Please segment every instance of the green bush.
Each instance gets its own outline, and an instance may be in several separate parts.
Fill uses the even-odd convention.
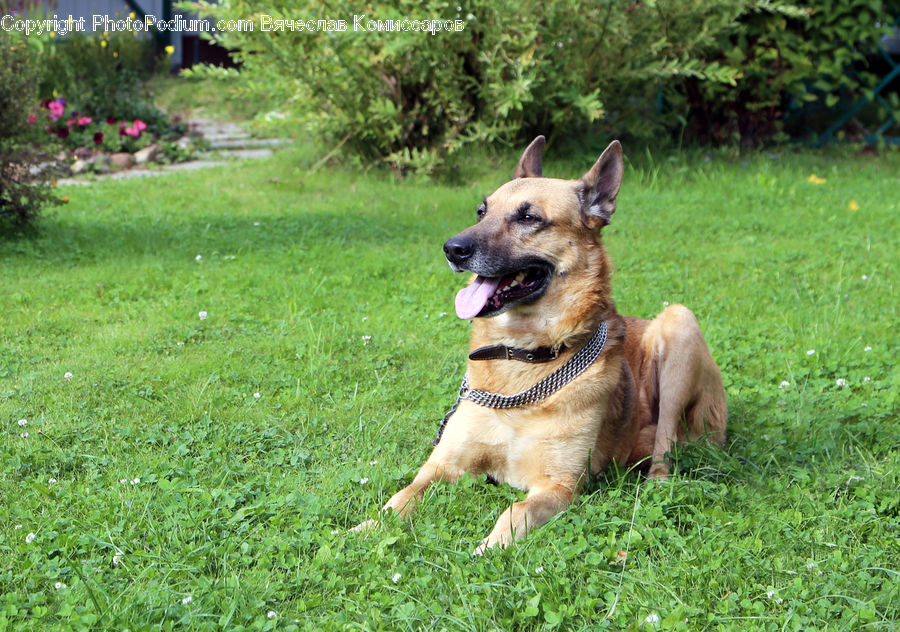
[[[13,34],[0,30],[0,135],[0,236],[19,233],[32,228],[43,207],[58,200],[48,179],[50,172],[37,168],[44,158],[32,145],[33,123],[29,124],[29,115],[35,100],[35,90],[38,74],[38,67],[24,39]]]
[[[145,87],[145,81],[167,65],[166,54],[156,55],[154,41],[139,37],[133,32],[91,35],[70,33],[63,37],[34,38],[34,45],[38,48],[41,71],[38,95],[43,99],[62,97],[69,103],[70,109],[98,119],[111,117],[122,120],[142,119],[155,131],[165,133],[171,125],[168,116],[153,105]]]
[[[795,0],[791,5],[762,1],[749,3],[735,22],[719,33],[710,45],[707,61],[720,63],[738,73],[736,89],[689,77],[672,100],[686,105],[689,120],[688,135],[699,140],[717,142],[738,142],[742,145],[757,145],[779,135],[786,114],[808,114],[807,104],[814,104],[824,111],[837,104],[842,95],[860,96],[879,80],[866,70],[867,56],[875,53],[877,43],[890,21],[887,3],[880,0]],[[796,134],[802,133],[799,124],[792,131]]]
[[[658,84],[687,76],[718,83],[731,83],[738,71],[717,61],[700,58],[706,42],[731,24],[745,8],[746,0],[627,2],[599,3],[577,0],[526,3],[510,0],[462,0],[448,4],[442,0],[377,2],[354,9],[337,2],[308,1],[288,7],[276,0],[262,0],[252,5],[233,0],[203,5],[202,12],[219,18],[252,20],[253,32],[219,31],[217,36],[244,65],[240,76],[250,93],[281,96],[319,138],[350,148],[361,163],[384,162],[399,170],[431,172],[451,153],[470,143],[508,142],[539,132],[551,135],[597,130],[651,137],[660,130],[655,111]],[[277,19],[346,20],[346,31],[265,32],[260,29],[262,14]],[[434,19],[464,24],[462,31],[429,33],[419,30],[369,31],[369,21]]]

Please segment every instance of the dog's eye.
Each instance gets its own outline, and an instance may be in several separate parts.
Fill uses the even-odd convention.
[[[523,223],[532,223],[541,222],[541,218],[538,216],[530,213],[526,213],[519,216],[518,220]]]
[[[482,205],[478,207],[477,212],[477,217],[479,221],[486,215],[486,206]]]

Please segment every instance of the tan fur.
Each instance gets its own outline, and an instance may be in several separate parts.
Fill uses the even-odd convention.
[[[543,296],[530,304],[520,304],[497,316],[473,319],[470,349],[498,344],[522,348],[563,345],[568,349],[552,362],[531,364],[510,360],[469,361],[467,368],[470,387],[509,395],[525,390],[558,368],[582,347],[603,320],[608,324],[608,339],[603,353],[580,377],[546,399],[531,406],[503,410],[486,408],[464,399],[447,423],[443,436],[411,484],[394,495],[384,506],[408,517],[428,486],[436,481],[455,482],[463,473],[488,474],[498,481],[527,491],[527,497],[504,511],[489,535],[474,549],[477,555],[496,545],[505,546],[566,508],[578,492],[587,472],[597,473],[612,461],[627,465],[640,464],[655,478],[669,475],[665,457],[676,440],[707,438],[716,445],[724,444],[727,410],[721,377],[693,314],[682,305],[670,305],[652,321],[619,316],[610,297],[611,265],[599,234],[613,212],[622,171],[621,148],[614,142],[581,180],[567,181],[540,177],[541,136],[526,151],[516,168],[516,177],[487,198],[484,219],[462,233],[491,251],[511,258],[536,256],[553,264],[554,276]],[[547,222],[541,230],[518,227],[509,214],[526,202]]]

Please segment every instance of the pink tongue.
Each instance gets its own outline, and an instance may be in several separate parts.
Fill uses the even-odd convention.
[[[494,293],[499,285],[501,277],[489,277],[477,276],[471,285],[459,291],[455,300],[455,307],[458,317],[462,319],[470,319],[476,317],[484,307],[487,302]]]

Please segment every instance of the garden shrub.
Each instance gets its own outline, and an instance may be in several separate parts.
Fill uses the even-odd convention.
[[[29,125],[29,115],[35,101],[38,72],[38,67],[24,39],[13,34],[0,30],[0,117],[0,236],[18,233],[32,228],[43,207],[58,200],[49,181],[50,172],[37,167],[46,158],[32,145],[33,125]]]
[[[154,131],[164,134],[170,131],[172,124],[167,115],[153,105],[145,87],[145,81],[164,68],[168,64],[166,53],[156,54],[153,40],[132,32],[91,34],[70,33],[63,37],[32,38],[38,49],[42,72],[40,81],[39,96],[43,99],[65,98],[71,109],[97,119],[142,120]]]
[[[252,4],[230,0],[216,4],[202,3],[201,13],[223,19],[252,19],[253,32],[219,31],[216,36],[243,65],[241,73],[208,68],[206,74],[241,78],[250,93],[278,95],[308,124],[312,133],[333,144],[349,147],[360,162],[384,162],[400,170],[432,172],[447,155],[468,144],[516,140],[539,132],[553,136],[595,130],[653,137],[663,122],[654,115],[659,84],[690,76],[706,82],[730,84],[739,71],[732,66],[701,57],[706,43],[731,24],[746,7],[746,0],[627,2],[596,3],[583,0],[561,0],[536,3],[502,0],[373,2],[355,9],[334,1],[297,3],[287,6],[277,0],[261,0]],[[466,27],[460,32],[369,31],[368,20],[434,19],[460,21]],[[308,20],[346,20],[346,31],[261,32],[261,16],[265,14],[275,19]]]
[[[763,1],[749,3],[735,22],[720,32],[710,45],[707,61],[719,63],[738,72],[737,88],[723,86],[689,77],[680,88],[681,96],[674,96],[673,101],[683,100],[689,114],[688,136],[699,140],[715,142],[739,142],[744,146],[761,144],[778,136],[787,115],[793,115],[794,125],[789,131],[801,135],[813,109],[825,112],[845,97],[858,97],[877,83],[878,78],[867,70],[868,56],[875,54],[878,42],[892,19],[887,3],[880,0],[795,0],[789,4]],[[829,122],[836,117],[832,114],[824,119]],[[900,7],[894,6],[894,12],[900,14]]]

